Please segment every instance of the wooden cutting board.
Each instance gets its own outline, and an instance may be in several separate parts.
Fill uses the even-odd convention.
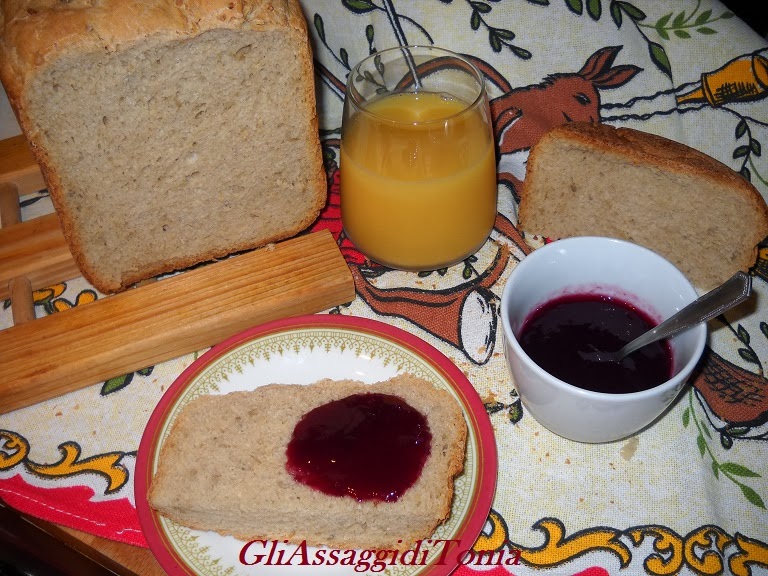
[[[34,320],[32,291],[80,276],[62,234],[55,214],[19,223],[18,196],[45,186],[22,137],[0,141],[0,300],[12,297],[15,325],[0,332],[0,413],[12,411],[71,391],[212,346],[249,327],[278,318],[315,313],[355,299],[354,280],[329,231],[308,234],[210,264]]]

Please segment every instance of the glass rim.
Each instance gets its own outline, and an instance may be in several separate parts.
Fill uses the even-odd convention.
[[[437,46],[416,44],[393,47],[372,53],[360,61],[350,70],[344,98],[354,107],[356,111],[380,121],[394,125],[413,126],[422,126],[433,124],[442,123],[468,113],[484,102],[487,94],[483,75],[475,65],[461,54]],[[394,120],[374,113],[367,109],[360,101],[364,99],[354,87],[354,78],[359,72],[359,68],[365,63],[380,55],[396,51],[403,52],[416,49],[436,52],[457,59],[467,66],[471,75],[479,87],[478,94],[472,102],[467,102],[459,98],[455,98],[466,105],[459,112],[446,116],[429,120],[413,121]],[[423,92],[428,93],[436,93],[431,91],[414,88],[413,90],[382,93],[381,97],[386,95]]]

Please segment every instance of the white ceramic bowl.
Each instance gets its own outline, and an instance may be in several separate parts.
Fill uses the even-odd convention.
[[[602,237],[576,237],[553,242],[534,251],[520,262],[511,272],[502,296],[501,311],[506,359],[519,395],[528,412],[545,427],[559,435],[572,440],[594,443],[618,440],[638,432],[659,417],[678,395],[700,358],[705,344],[707,329],[704,323],[670,339],[673,358],[673,377],[658,386],[639,392],[620,394],[594,392],[571,385],[547,373],[524,352],[516,337],[530,313],[547,302],[566,294],[599,293],[613,296],[637,307],[657,322],[667,318],[698,297],[694,287],[674,265],[654,252],[629,242]]]

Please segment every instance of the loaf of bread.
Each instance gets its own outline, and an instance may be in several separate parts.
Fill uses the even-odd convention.
[[[248,541],[254,539],[283,540],[342,549],[407,549],[418,539],[428,538],[439,524],[449,517],[454,490],[454,477],[463,470],[467,430],[461,407],[447,391],[439,390],[428,382],[406,374],[381,383],[368,385],[359,382],[324,380],[311,385],[267,385],[252,391],[202,397],[191,402],[181,411],[161,449],[157,469],[149,491],[149,503],[162,514],[185,526],[203,530],[212,530]],[[358,393],[379,393],[397,396],[425,416],[432,436],[430,452],[416,482],[394,502],[365,500],[361,502],[350,496],[332,496],[298,481],[286,470],[286,449],[297,423],[304,414],[317,407]]]
[[[678,266],[698,289],[709,290],[724,281],[739,270],[746,270],[755,263],[757,246],[768,234],[768,209],[758,191],[739,174],[705,154],[669,139],[627,128],[615,128],[604,124],[573,123],[560,126],[545,134],[531,150],[520,201],[519,226],[526,232],[554,238],[589,235],[613,237],[631,241],[656,251]]]
[[[0,3],[0,78],[45,178],[70,248],[85,277],[99,290],[113,292],[150,277],[292,236],[311,225],[325,202],[326,189],[317,124],[311,51],[305,22],[298,0],[213,0],[182,2],[171,0],[69,0],[17,0]]]

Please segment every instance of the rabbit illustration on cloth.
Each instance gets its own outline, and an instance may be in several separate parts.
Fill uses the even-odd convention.
[[[546,131],[560,124],[577,121],[600,122],[600,90],[616,88],[626,84],[642,69],[633,65],[612,66],[622,46],[608,46],[593,53],[578,72],[549,74],[541,83],[514,89],[495,77],[495,71],[491,71],[481,63],[477,63],[486,75],[491,78],[505,93],[490,102],[494,131],[498,142],[499,182],[511,188],[514,196],[518,200],[518,192],[525,175],[525,166],[530,148],[537,142]]]

